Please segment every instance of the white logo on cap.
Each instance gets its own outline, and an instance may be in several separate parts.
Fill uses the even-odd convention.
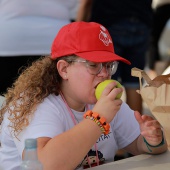
[[[106,31],[106,28],[102,26],[99,27],[103,30],[100,30],[99,39],[107,46],[109,46],[109,43],[113,43],[112,42],[108,35],[105,31]]]

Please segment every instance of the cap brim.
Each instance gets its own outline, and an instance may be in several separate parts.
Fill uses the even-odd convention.
[[[78,56],[87,60],[94,62],[108,62],[117,61],[121,61],[125,63],[130,65],[131,63],[130,61],[126,60],[126,59],[119,56],[111,52],[105,51],[90,51],[92,52],[88,52],[74,53]]]

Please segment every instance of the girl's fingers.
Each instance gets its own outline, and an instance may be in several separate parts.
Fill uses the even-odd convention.
[[[117,99],[115,100],[114,101],[115,105],[121,106],[122,102],[122,100],[121,99]]]
[[[103,95],[106,96],[116,87],[116,82],[112,82],[108,84],[105,88],[102,93],[102,97]]]
[[[162,136],[162,130],[159,128],[156,129],[152,128],[154,129],[151,128],[147,130],[141,132],[141,135],[146,136],[159,136],[157,137]]]
[[[141,115],[138,111],[135,111],[134,113],[135,117],[139,124],[140,125],[142,125],[144,122]]]
[[[146,122],[146,126],[148,127],[152,126],[156,128],[161,128],[161,127],[160,123],[156,120],[154,120]]]
[[[114,100],[116,99],[117,100],[116,98],[118,94],[122,93],[123,92],[123,88],[116,88],[112,89],[112,90],[109,94],[108,96]]]
[[[154,120],[151,116],[146,115],[142,115],[142,117],[143,121],[147,121]]]

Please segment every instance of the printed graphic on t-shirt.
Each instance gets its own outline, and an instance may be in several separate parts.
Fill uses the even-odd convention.
[[[98,165],[104,164],[105,162],[105,157],[104,159],[103,154],[102,152],[98,150],[94,150],[90,149],[90,150],[86,156],[85,156],[83,161],[78,166],[76,169],[77,169],[82,166],[84,170],[85,169],[90,168],[90,167],[94,167]],[[97,144],[102,141],[106,140],[110,138],[110,133],[107,135],[101,135],[97,142],[95,143]]]
[[[104,164],[105,159],[103,158],[103,154],[99,151],[98,150],[96,151],[91,149],[88,153],[88,154],[84,159],[82,163],[83,169],[89,168],[90,166],[93,167],[97,166],[99,163],[99,165]],[[97,157],[96,155],[97,152]],[[99,159],[98,161],[96,160]]]

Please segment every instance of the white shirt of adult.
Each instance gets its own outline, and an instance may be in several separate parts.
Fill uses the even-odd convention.
[[[32,55],[46,55],[50,54],[50,50],[52,42],[54,38],[58,32],[60,28],[70,22],[70,12],[72,8],[77,4],[77,0],[0,0],[0,56],[9,56]]]
[[[66,105],[62,100],[61,96],[49,95],[38,107],[31,122],[27,128],[18,136],[19,140],[12,136],[10,132],[11,129],[8,127],[9,123],[9,119],[5,118],[2,124],[2,146],[0,150],[0,165],[6,170],[18,170],[21,163],[21,159],[24,148],[24,143],[25,139],[30,138],[48,137],[52,138],[66,131],[75,126],[70,114],[67,109]],[[111,126],[111,130],[109,134],[105,136],[106,135],[101,135],[101,136],[96,143],[99,160],[103,163],[114,161],[114,157],[118,149],[124,148],[135,140],[140,134],[139,125],[134,116],[134,111],[131,110],[127,104],[123,103],[120,109],[113,120],[110,124]],[[83,118],[84,112],[79,112],[72,110],[74,114],[77,121],[80,122]],[[91,155],[96,151],[94,145],[91,150]],[[88,109],[92,109],[93,105],[88,105]],[[81,165],[78,169],[82,169]],[[82,162],[83,165],[83,159]]]

